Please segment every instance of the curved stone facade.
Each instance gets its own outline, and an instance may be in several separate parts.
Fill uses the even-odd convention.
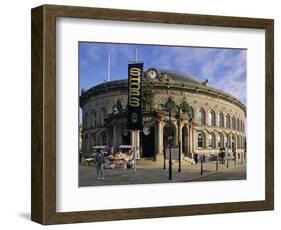
[[[83,115],[82,148],[84,152],[90,151],[93,146],[98,145],[109,145],[114,152],[121,144],[132,144],[139,147],[138,151],[142,157],[152,157],[157,159],[159,156],[163,156],[163,149],[167,142],[167,136],[171,136],[171,131],[173,136],[172,144],[181,148],[182,154],[192,157],[194,153],[205,154],[218,153],[220,147],[227,147],[230,154],[236,154],[237,159],[244,158],[246,146],[245,124],[246,116],[246,107],[234,97],[228,94],[211,87],[205,82],[201,83],[192,77],[154,69],[158,73],[156,78],[149,78],[149,70],[143,75],[143,91],[148,87],[147,91],[152,99],[153,103],[148,106],[144,100],[143,123],[144,127],[149,127],[150,132],[148,136],[141,132],[130,133],[126,129],[126,124],[127,114],[126,110],[127,102],[127,80],[121,80],[108,82],[101,84],[82,92],[80,99],[80,105]],[[184,102],[188,103],[188,111],[183,111],[176,106],[172,113],[172,117],[173,129],[168,129],[169,118],[168,113],[164,106],[170,96],[178,107]]]

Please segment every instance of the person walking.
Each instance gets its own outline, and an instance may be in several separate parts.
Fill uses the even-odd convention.
[[[194,159],[196,166],[198,162],[198,154],[196,152],[194,155]]]
[[[98,150],[98,152],[95,157],[96,164],[97,176],[97,180],[104,180],[104,171],[103,173],[104,169],[105,159],[104,153],[100,150]]]

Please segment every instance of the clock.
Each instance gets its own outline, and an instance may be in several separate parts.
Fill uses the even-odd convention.
[[[152,80],[156,79],[158,75],[157,71],[155,69],[151,69],[147,72],[147,76]]]
[[[143,132],[145,135],[149,135],[150,133],[150,127],[147,125],[146,124],[143,128]]]

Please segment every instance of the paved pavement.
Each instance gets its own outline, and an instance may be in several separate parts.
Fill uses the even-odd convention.
[[[239,180],[246,179],[246,167],[245,163],[234,166],[234,162],[229,162],[229,169],[225,165],[219,164],[218,171],[216,171],[216,162],[203,163],[203,175],[201,175],[201,167],[200,163],[196,165],[192,165],[183,160],[182,163],[181,172],[178,172],[178,162],[173,161],[172,179],[170,182],[169,177],[168,160],[166,164],[166,170],[163,169],[163,162],[157,162],[149,160],[144,160],[142,159],[137,161],[137,169],[135,174],[134,169],[120,169],[116,170],[108,169],[104,169],[105,179],[106,180],[102,181],[96,179],[96,168],[91,166],[80,165],[79,170],[79,186],[92,186],[115,185],[141,184],[162,183],[184,182],[199,181],[207,181],[230,180]]]

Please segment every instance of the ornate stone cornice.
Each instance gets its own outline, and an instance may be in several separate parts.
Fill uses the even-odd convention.
[[[200,83],[192,80],[188,81],[182,81],[176,80],[171,77],[167,73],[159,71],[153,68],[152,68],[144,73],[143,78],[143,85],[149,84],[153,84],[153,90],[164,90],[184,92],[189,92],[195,94],[199,94],[221,99],[237,106],[246,114],[246,106],[233,96],[229,94],[206,85],[207,84]],[[114,91],[123,90],[127,90],[128,81],[126,80],[119,80],[108,82],[103,83],[95,86],[87,90],[83,90],[80,99],[80,106],[82,107],[94,96]],[[151,70],[157,71],[157,74],[155,78],[149,78],[147,73]]]

